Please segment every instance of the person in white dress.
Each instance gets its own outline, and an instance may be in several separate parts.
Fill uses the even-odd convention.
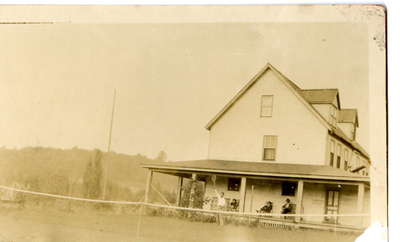
[[[220,192],[220,193],[215,189],[214,188],[217,198],[217,202],[218,210],[221,211],[225,211],[226,207],[226,201],[224,197],[224,192]],[[224,225],[224,222],[223,217],[221,213],[218,213],[218,221],[220,225]]]

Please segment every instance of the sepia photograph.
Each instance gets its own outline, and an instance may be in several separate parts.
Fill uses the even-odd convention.
[[[172,241],[176,242],[213,241],[245,242],[268,241],[362,241],[373,234],[374,241],[384,241],[387,226],[386,61],[386,8],[380,5],[168,6],[4,6],[0,7],[0,106],[3,112],[0,126],[0,242],[39,241]]]

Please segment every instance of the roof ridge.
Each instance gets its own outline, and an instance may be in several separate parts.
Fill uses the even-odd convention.
[[[291,80],[285,75],[271,64],[269,63],[267,63],[267,67],[268,66],[276,72],[283,77],[294,87],[296,88],[294,89],[303,90],[303,89],[298,86],[295,82]]]

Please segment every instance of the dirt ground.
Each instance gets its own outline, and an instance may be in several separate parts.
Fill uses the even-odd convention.
[[[213,241],[226,242],[282,241],[292,242],[299,241],[309,242],[354,241],[357,235],[331,232],[307,230],[292,230],[268,228],[254,228],[231,225],[222,226],[212,223],[191,222],[174,218],[143,216],[139,228],[139,234],[137,234],[139,217],[135,215],[88,212],[66,212],[44,209],[20,209],[0,208],[0,242],[39,241],[51,242],[56,241],[94,241],[98,242],[113,241],[125,241],[156,242],[160,241],[175,242]]]

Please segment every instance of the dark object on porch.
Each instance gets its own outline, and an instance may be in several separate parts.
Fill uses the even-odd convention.
[[[295,182],[283,182],[282,185],[282,191],[281,195],[286,196],[294,196],[295,194],[295,192],[297,188],[297,183]]]
[[[228,191],[239,191],[240,189],[241,179],[239,178],[229,178],[228,181]]]
[[[296,204],[290,203],[290,211],[287,213],[285,214],[295,214],[296,208]],[[284,216],[284,219],[295,221],[295,217],[293,216]]]
[[[257,213],[271,213],[271,212],[273,208],[273,203],[271,201],[267,201],[265,205],[259,210],[257,210]]]
[[[280,213],[285,214],[295,214],[296,208],[296,204],[291,203],[290,199],[286,199],[286,201],[284,205],[282,207],[282,212]],[[296,218],[293,216],[284,216],[284,219],[288,219],[293,220]]]
[[[240,202],[236,199],[232,199],[232,200],[229,205],[230,205],[229,210],[232,211],[238,211],[239,203]]]
[[[282,207],[282,212],[280,213],[284,214],[288,214],[292,211],[292,207],[291,204],[290,199],[287,198],[285,201],[285,202]]]

